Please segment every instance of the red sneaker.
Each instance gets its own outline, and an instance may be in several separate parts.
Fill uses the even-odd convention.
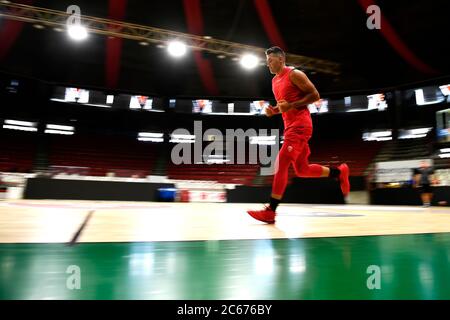
[[[275,217],[276,213],[268,206],[265,206],[264,210],[253,211],[249,210],[247,212],[250,216],[257,220],[270,224],[274,224],[275,222]]]
[[[339,177],[340,185],[341,189],[344,196],[345,197],[349,194],[350,190],[349,174],[350,172],[349,168],[347,164],[344,163],[337,167],[340,171],[340,175]]]

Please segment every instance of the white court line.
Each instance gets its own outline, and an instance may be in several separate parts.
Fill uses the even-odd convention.
[[[370,205],[366,206],[356,205],[337,205],[333,206],[312,206],[313,209],[329,209],[350,210],[357,210],[378,211],[409,211],[407,212],[416,211],[421,212],[427,210],[428,208],[416,207],[412,207],[390,206],[380,206]]]

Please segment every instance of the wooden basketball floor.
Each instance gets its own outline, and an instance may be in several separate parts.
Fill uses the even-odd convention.
[[[429,208],[397,206],[321,205],[299,205],[285,204],[280,206],[276,224],[267,225],[254,220],[246,214],[246,209],[259,208],[262,204],[234,204],[156,203],[81,201],[21,201],[0,201],[0,299],[264,299],[450,299],[450,208],[442,207]],[[80,289],[67,288],[68,278],[72,275],[70,266],[79,267]]]

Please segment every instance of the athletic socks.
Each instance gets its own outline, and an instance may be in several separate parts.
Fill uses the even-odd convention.
[[[278,206],[281,202],[281,200],[277,199],[271,197],[270,200],[270,208],[275,212]]]
[[[339,169],[335,167],[330,167],[330,172],[329,177],[332,178],[339,178],[340,174],[341,173]]]

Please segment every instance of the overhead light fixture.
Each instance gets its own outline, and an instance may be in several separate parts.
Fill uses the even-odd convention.
[[[169,54],[174,57],[179,58],[185,55],[187,50],[186,45],[182,42],[178,41],[174,41],[169,43],[168,50]]]
[[[230,162],[230,160],[226,159],[210,159],[206,160],[206,163],[209,164],[222,164]]]
[[[405,134],[407,135],[399,136],[399,139],[416,139],[423,138],[427,136],[426,134]]]
[[[400,129],[399,132],[399,139],[414,139],[423,138],[427,136],[428,134],[432,129],[433,128],[417,128],[413,129]]]
[[[391,136],[392,132],[391,130],[388,130],[384,131],[372,132],[372,136],[375,137],[386,137]]]
[[[412,129],[411,128],[410,133],[414,135],[426,134],[432,130],[432,128],[418,128],[414,129]]]
[[[7,119],[4,122],[3,129],[17,130],[24,131],[32,132],[36,132],[38,131],[37,127],[37,123],[33,122],[15,120]]]
[[[259,63],[259,58],[252,54],[246,54],[241,58],[240,63],[243,68],[250,70],[250,69],[254,69]]]
[[[195,143],[195,140],[196,136],[194,135],[176,134],[171,134],[171,138],[169,142],[174,143]]]
[[[164,140],[163,133],[158,133],[144,132],[140,132],[139,131],[137,140],[139,141],[146,142],[153,142],[160,143],[164,142]]]
[[[80,25],[73,25],[68,28],[68,33],[70,37],[74,40],[79,41],[85,40],[88,36],[87,29],[84,27]]]
[[[450,158],[450,153],[443,153],[445,154],[441,154],[440,153],[439,158]]]
[[[254,137],[250,137],[249,142],[252,145],[275,145],[276,143],[276,136],[252,136]]]
[[[74,130],[74,127],[72,126],[57,125],[51,124],[47,124],[47,129],[59,130],[72,131]]]
[[[3,129],[17,130],[22,131],[37,132],[37,128],[31,127],[27,127],[11,125],[3,125]]]
[[[15,120],[6,119],[4,122],[5,124],[10,125],[22,126],[29,127],[35,127],[36,125],[36,123],[34,122],[23,121]]]
[[[191,135],[177,134],[172,134],[171,137],[175,139],[182,139],[195,140],[196,136],[195,135]]]
[[[164,139],[162,138],[144,138],[138,137],[138,141],[147,142],[153,142],[160,143],[164,142]]]
[[[163,137],[163,133],[159,133],[145,132],[139,132],[138,135],[138,137],[143,138],[161,138]]]
[[[49,134],[71,135],[75,134],[74,133],[74,127],[72,126],[61,125],[51,124],[47,124],[44,133]]]
[[[50,129],[46,129],[44,132],[44,133],[49,134],[53,134],[68,135],[72,135],[75,133],[72,131],[54,130]]]
[[[392,130],[386,130],[384,131],[368,132],[364,132],[363,135],[363,140],[366,141],[387,141],[392,140]]]

